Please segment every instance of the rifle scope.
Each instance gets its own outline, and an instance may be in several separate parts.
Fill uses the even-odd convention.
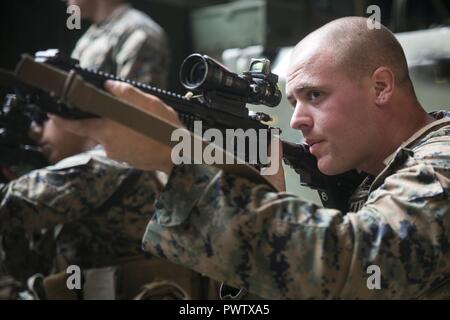
[[[278,80],[278,76],[272,73],[270,67],[270,61],[266,59],[252,59],[249,70],[241,75],[232,72],[215,60],[205,55],[197,54],[192,54],[185,59],[182,64],[180,70],[180,82],[186,89],[194,91],[217,91],[235,95],[246,98],[248,103],[257,104],[262,104],[271,107],[277,106],[280,102],[282,95],[277,84]]]

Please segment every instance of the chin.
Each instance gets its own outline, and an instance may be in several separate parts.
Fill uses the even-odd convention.
[[[323,174],[328,175],[337,175],[345,172],[349,170],[343,167],[338,165],[335,161],[328,161],[325,159],[319,159],[318,162],[318,168]]]

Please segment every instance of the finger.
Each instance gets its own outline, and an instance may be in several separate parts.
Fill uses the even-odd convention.
[[[149,103],[159,100],[159,99],[151,95],[145,93],[127,83],[117,81],[107,80],[105,83],[105,87],[109,92],[118,97],[129,102],[134,105],[147,109]]]
[[[105,82],[105,87],[109,92],[118,97],[126,101],[144,111],[149,112],[162,118],[170,122],[178,127],[182,125],[175,110],[163,103],[159,98],[154,96],[150,94],[147,94],[129,84],[121,82],[109,80]]]

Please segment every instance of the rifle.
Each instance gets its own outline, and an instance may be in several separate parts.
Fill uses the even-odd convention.
[[[7,94],[0,110],[0,168],[4,168],[15,172],[20,175],[33,169],[44,167],[48,164],[47,160],[38,149],[35,142],[28,135],[31,121],[42,122],[42,115],[39,109],[26,104],[13,94]],[[0,182],[6,182],[9,180],[0,173]]]
[[[150,129],[142,121],[142,112],[136,112],[131,105],[122,109],[124,102],[120,103],[104,91],[104,82],[109,79],[128,83],[144,92],[154,95],[173,108],[178,114],[181,121],[189,131],[193,131],[194,121],[201,120],[204,130],[215,128],[223,132],[227,129],[271,129],[265,122],[272,120],[269,116],[260,112],[250,112],[246,107],[246,103],[261,104],[272,107],[278,105],[281,99],[281,93],[277,86],[278,76],[271,72],[269,59],[253,59],[247,72],[237,75],[207,56],[194,53],[185,59],[180,69],[180,80],[185,88],[199,93],[191,97],[181,95],[98,71],[82,68],[76,60],[66,58],[55,49],[36,53],[34,58],[24,55],[15,72],[16,78],[24,83],[19,90],[21,96],[29,102],[40,107],[43,111],[56,114],[65,118],[78,119],[91,118],[99,115],[109,117],[147,135]],[[355,171],[335,176],[327,176],[318,171],[316,158],[309,153],[307,145],[282,141],[285,162],[292,167],[300,174],[301,184],[317,190],[325,207],[347,211],[347,199],[364,178]],[[120,113],[119,108],[126,113],[127,117]],[[259,158],[256,167],[261,167]],[[109,110],[101,104],[110,106]]]

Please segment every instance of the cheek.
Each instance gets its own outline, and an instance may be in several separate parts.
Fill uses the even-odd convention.
[[[53,144],[57,143],[60,131],[59,133],[59,131],[57,127],[50,121],[48,121],[45,126],[43,130],[42,136],[45,141],[53,145]]]
[[[348,121],[344,113],[336,107],[336,105],[333,101],[329,101],[328,105],[323,105],[317,112],[317,113],[314,117],[314,125],[316,134],[320,136],[324,136],[326,140],[332,141],[337,139],[345,133],[347,129],[348,125]]]
[[[367,125],[368,117],[370,117],[368,107],[368,99],[365,92],[356,90],[346,90],[344,89],[333,95],[333,97],[327,100],[325,104],[320,109],[324,110],[322,117],[323,126],[334,130],[338,130],[342,132],[353,131],[348,129],[352,127],[363,127]]]

